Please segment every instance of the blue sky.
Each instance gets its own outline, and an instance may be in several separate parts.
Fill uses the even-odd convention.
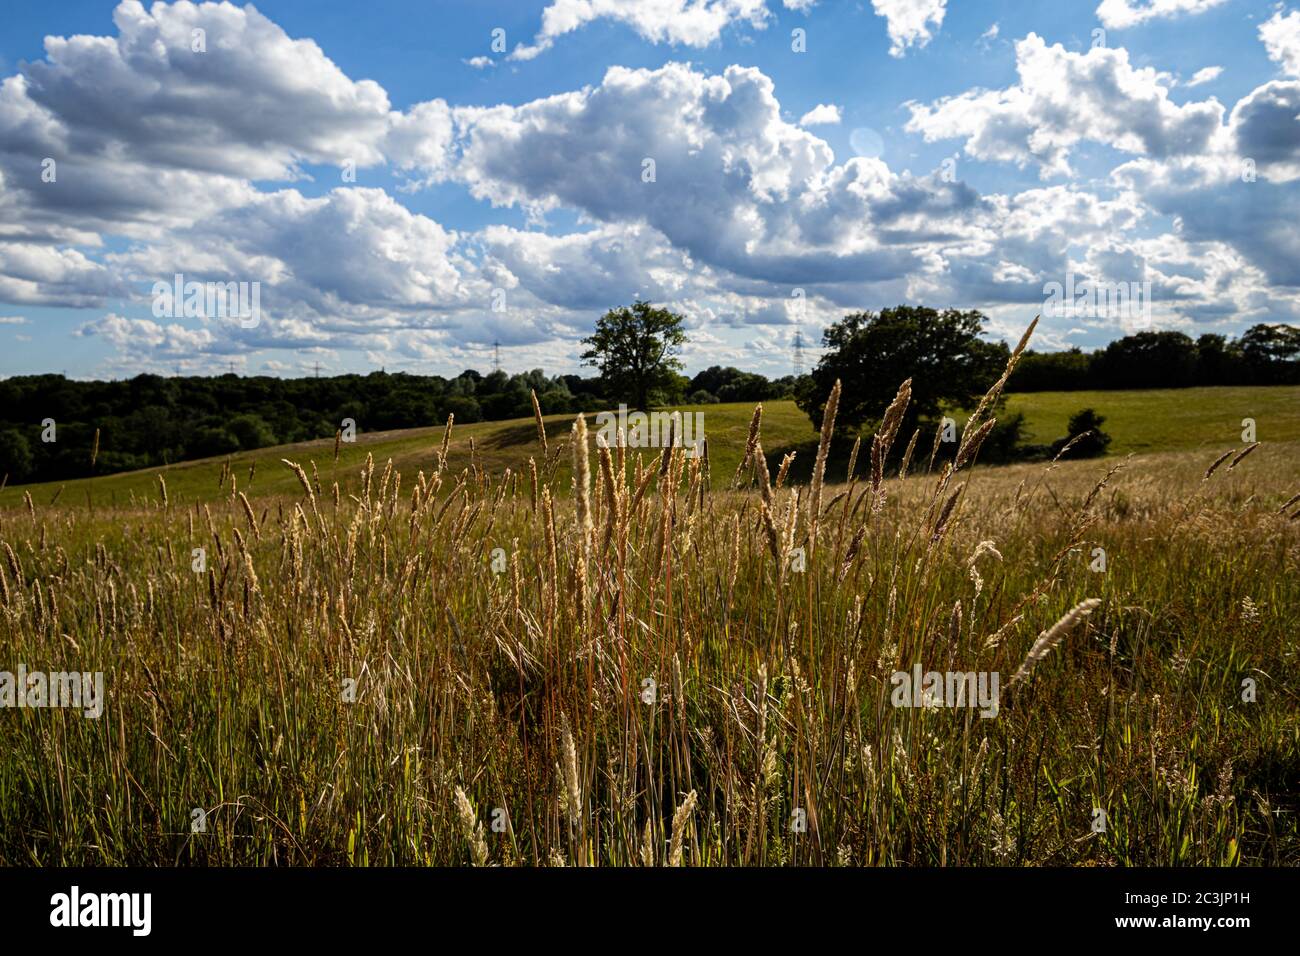
[[[0,51],[0,375],[63,371],[75,377],[125,377],[144,371],[299,375],[308,369],[448,372],[489,365],[494,341],[508,370],[576,371],[580,340],[603,309],[642,295],[683,312],[689,323],[688,370],[719,363],[786,375],[795,330],[811,343],[844,312],[909,302],[983,310],[992,336],[1013,338],[1044,305],[1050,283],[1144,285],[1144,308],[1045,314],[1037,347],[1095,346],[1143,327],[1234,334],[1257,322],[1295,322],[1300,309],[1300,11],[1285,4],[1225,0],[1108,0],[1043,4],[928,0],[597,0],[215,4],[8,0]],[[179,273],[188,281],[259,283],[257,323],[160,307],[153,285]]]

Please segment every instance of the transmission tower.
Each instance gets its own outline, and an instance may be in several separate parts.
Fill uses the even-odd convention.
[[[792,357],[793,373],[796,378],[801,377],[804,373],[805,362],[804,359],[804,345],[801,330],[796,329],[792,342]]]
[[[499,341],[494,341],[493,348],[493,371],[501,371],[501,362]]]

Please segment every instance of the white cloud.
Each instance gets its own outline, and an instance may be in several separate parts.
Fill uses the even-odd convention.
[[[108,297],[121,297],[129,293],[127,285],[115,273],[76,249],[60,248],[44,244],[0,242],[0,301],[11,303],[71,307],[95,306]]]
[[[305,162],[368,167],[390,160],[401,170],[418,170],[424,182],[438,178],[451,135],[450,112],[441,100],[420,104],[405,113],[392,110],[386,93],[375,81],[352,81],[310,40],[294,39],[253,8],[224,4],[156,3],[146,11],[138,0],[124,0],[113,13],[117,36],[46,37],[46,56],[0,84],[0,210],[9,226],[0,230],[0,238],[94,242],[99,231],[144,236],[251,202],[256,181],[291,181],[302,177]],[[192,31],[205,30],[206,51],[191,49]],[[56,175],[48,182],[38,174],[48,158]]]
[[[1212,81],[1218,78],[1223,73],[1223,67],[1215,65],[1203,68],[1195,72],[1192,78],[1187,82],[1186,87],[1191,88],[1196,87]]]
[[[532,45],[518,45],[510,55],[513,60],[529,60],[550,48],[558,38],[596,20],[607,19],[630,26],[644,39],[654,43],[667,43],[703,48],[718,40],[724,28],[734,22],[744,22],[755,28],[763,28],[769,13],[765,0],[613,0],[553,0],[542,13],[542,25]],[[809,3],[786,4],[798,9],[808,9]]]
[[[1108,181],[1072,182],[1006,194],[897,170],[868,155],[837,162],[829,144],[803,126],[840,120],[840,107],[822,103],[793,123],[783,115],[774,82],[758,68],[733,66],[715,74],[679,62],[652,69],[611,68],[593,85],[516,104],[458,108],[436,99],[395,111],[378,85],[349,80],[310,40],[293,40],[250,7],[119,7],[119,36],[50,41],[55,55],[0,83],[0,302],[94,308],[102,315],[81,328],[119,351],[122,369],[253,359],[281,372],[301,367],[285,356],[351,353],[394,366],[481,365],[494,338],[527,365],[573,368],[579,338],[599,310],[640,293],[687,313],[699,357],[779,370],[786,361],[791,289],[806,290],[809,328],[853,309],[908,301],[981,307],[1010,330],[1043,304],[1042,284],[1066,273],[1130,280],[1145,271],[1155,284],[1162,324],[1294,314],[1300,279],[1300,152],[1300,80],[1274,80],[1249,93],[1228,112],[1214,99],[1175,105],[1168,75],[1132,66],[1123,48],[1070,53],[1031,34],[1016,45],[1019,82],[1003,90],[975,90],[912,109],[908,130],[931,140],[961,138],[968,155],[1066,174],[1078,143],[1096,142],[1130,154]],[[409,209],[384,189],[349,185],[307,196],[292,184],[308,164],[341,162],[387,166],[406,190],[437,183],[527,215],[529,228],[495,224],[459,231]],[[263,322],[251,330],[220,319],[138,319],[112,299],[147,307],[143,289],[178,271],[197,279],[261,281]],[[1260,30],[1269,54],[1286,65],[1291,19],[1277,15]],[[224,37],[260,51],[258,64],[222,60]],[[922,32],[890,37],[903,48],[923,45],[942,16],[920,19]],[[208,24],[208,54],[189,53],[187,25]],[[58,157],[57,182],[39,181],[40,158]],[[168,124],[203,144],[167,143]],[[730,23],[761,8],[732,3]],[[492,312],[493,290],[505,291],[506,311]],[[657,40],[693,45],[680,30]],[[564,235],[547,229],[549,217],[567,223]],[[1064,325],[1043,332],[1064,343]],[[1249,158],[1259,181],[1241,176]]]
[[[819,104],[800,118],[799,125],[805,127],[816,125],[835,125],[840,123],[842,118],[839,106],[831,104]]]
[[[75,117],[77,140],[61,143],[77,150],[99,150],[110,141],[134,159],[146,158],[151,165],[222,173],[248,179],[293,179],[300,161],[368,165],[383,159],[377,143],[388,128],[390,105],[384,89],[371,80],[351,81],[312,40],[295,40],[251,6],[241,8],[228,4],[155,3],[147,12],[139,0],[124,0],[112,13],[118,37],[46,37],[46,58],[26,66],[27,96],[66,128],[65,118]],[[206,30],[206,52],[191,51],[192,31]]]
[[[0,325],[24,325],[29,324],[29,320],[22,316],[0,316]]]
[[[1174,17],[1185,14],[1193,15],[1202,13],[1227,1],[1225,0],[1102,0],[1095,13],[1104,27],[1119,29],[1135,26],[1153,19]]]
[[[885,18],[891,44],[889,52],[893,57],[902,57],[908,47],[925,47],[932,38],[932,28],[935,32],[941,27],[946,11],[946,0],[872,0],[872,5],[877,15]]]
[[[1259,35],[1270,59],[1281,64],[1282,68],[1288,75],[1300,77],[1300,11],[1292,10],[1284,17],[1280,11],[1276,12],[1273,17],[1260,26]]]
[[[1084,53],[1068,52],[1059,44],[1048,45],[1032,32],[1016,44],[1019,83],[1003,90],[975,90],[929,104],[908,103],[912,115],[905,128],[922,134],[927,141],[965,138],[965,152],[975,158],[1038,165],[1043,176],[1070,173],[1069,156],[1072,147],[1084,140],[1104,143],[1126,152],[1159,157],[1205,151],[1222,125],[1223,106],[1213,99],[1181,105],[1172,102],[1157,70],[1131,67],[1126,49],[1095,47]]]
[[[825,141],[783,120],[771,80],[757,69],[733,66],[712,77],[675,62],[653,71],[612,67],[598,86],[513,106],[456,110],[461,158],[454,174],[478,198],[539,211],[559,207],[576,208],[599,222],[647,222],[700,263],[776,284],[894,278],[920,264],[911,244],[919,237],[959,232],[977,205],[977,196],[962,184],[897,176],[880,160],[855,158],[839,166]],[[647,159],[654,162],[654,181],[647,181]]]
[[[84,323],[78,330],[78,335],[103,337],[123,352],[146,352],[163,359],[191,356],[196,353],[209,351],[217,340],[209,329],[192,329],[177,323],[163,325],[151,320],[133,319],[109,312],[101,318]]]

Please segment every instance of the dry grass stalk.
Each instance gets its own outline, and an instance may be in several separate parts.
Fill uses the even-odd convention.
[[[731,488],[735,490],[739,485],[740,477],[751,461],[756,446],[760,437],[763,406],[759,402],[755,407],[750,424],[744,453],[731,483]]]
[[[668,861],[668,866],[677,868],[681,865],[684,837],[697,801],[697,793],[692,789],[675,812],[672,823],[672,833]]]
[[[773,503],[772,488],[766,458],[760,441],[756,444],[754,456],[754,468],[758,481],[761,497],[770,509]]]
[[[582,797],[578,767],[575,740],[566,715],[561,714],[562,725],[561,733],[563,768],[570,825],[576,833],[581,833],[582,815]]]
[[[1202,481],[1208,480],[1222,464],[1226,460],[1233,455],[1233,449],[1229,449],[1216,459],[1206,470],[1203,476]]]
[[[841,381],[837,378],[828,397],[824,408],[817,457],[815,461],[809,498],[808,513],[810,524],[810,546],[815,546],[816,534],[820,514],[827,460],[832,437],[834,432],[835,420],[841,389]]]
[[[578,531],[581,537],[583,555],[589,558],[593,531],[593,524],[591,512],[591,483],[589,453],[585,415],[579,414],[572,427],[572,449]]]
[[[1239,453],[1235,456],[1228,466],[1229,472],[1260,446],[1261,442],[1254,442],[1246,447]]]
[[[454,791],[454,798],[458,817],[469,846],[473,866],[486,866],[488,862],[488,850],[484,837],[483,825],[477,819],[473,806],[462,788],[457,786]]]
[[[974,435],[975,431],[982,422],[982,418],[986,411],[996,404],[1009,378],[1026,348],[1039,320],[1037,315],[1027,328],[1010,356],[1002,374],[981,400],[967,422],[963,431],[959,454]]]
[[[1089,598],[1076,605],[1061,618],[1050,628],[1041,633],[1032,646],[1025,659],[1017,670],[1008,684],[1009,688],[1028,678],[1037,664],[1071,632],[1077,624],[1089,615],[1101,602],[1099,598]]]
[[[980,425],[970,437],[969,441],[964,442],[960,448],[954,466],[954,471],[958,470],[974,459],[978,454],[980,448],[990,432],[996,425],[996,419],[990,419]]]
[[[441,473],[444,469],[448,454],[449,448],[454,422],[454,413],[449,413],[446,422],[441,447],[438,453],[438,472]]]
[[[549,452],[548,442],[539,402],[536,393],[534,389],[530,389],[530,394],[538,436],[539,443],[542,449],[543,457],[544,461]]]
[[[781,464],[773,487],[778,490],[782,487],[788,476],[789,471],[796,456],[796,452],[793,451],[788,453],[784,456]]]
[[[861,436],[855,438],[850,454],[845,480],[850,483],[856,480],[855,475],[856,465],[861,443]]]
[[[921,432],[919,426],[914,432],[908,444],[899,468],[898,476],[900,480],[907,477],[909,466],[918,440]]]

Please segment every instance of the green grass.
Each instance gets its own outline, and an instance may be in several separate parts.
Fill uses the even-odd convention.
[[[1045,444],[1065,435],[1069,416],[1089,406],[1106,418],[1102,429],[1112,436],[1111,454],[1118,454],[1206,449],[1222,451],[1241,444],[1242,418],[1255,418],[1258,440],[1268,443],[1300,440],[1300,386],[1269,387],[1210,387],[1181,389],[1028,393],[1008,395],[1007,410],[1026,413],[1027,440]]]
[[[501,480],[541,451],[531,419],[455,429],[445,469],[434,474],[439,428],[362,436],[336,466],[328,440],[235,457],[233,474],[254,496],[276,494],[249,507],[218,487],[224,459],[169,467],[165,503],[153,471],[37,489],[29,508],[0,508],[0,666],[104,674],[103,719],[27,708],[0,719],[0,862],[52,865],[676,864],[701,865],[1293,865],[1300,861],[1300,706],[1293,623],[1300,612],[1300,440],[1286,440],[1296,391],[1020,396],[1041,441],[1089,398],[1114,402],[1117,451],[1139,441],[1197,446],[1109,460],[971,467],[861,481],[821,489],[755,486],[704,495],[700,460],[582,461],[587,447],[562,448],[570,416],[549,418],[551,456],[536,482]],[[914,667],[1003,676],[997,716],[896,705],[890,686]],[[728,484],[745,445],[751,408],[705,407],[714,488]],[[764,416],[764,449],[811,457],[812,427],[790,403],[773,403]],[[1245,415],[1257,418],[1263,446],[1204,477],[1222,447],[1237,447]],[[320,492],[301,488],[280,457],[319,467]],[[572,450],[591,492],[570,495]],[[371,481],[357,481],[367,453],[377,459]]]
[[[591,562],[566,477],[548,481],[535,507],[529,486],[439,477],[414,510],[378,468],[369,493],[314,503],[299,490],[248,515],[231,500],[193,507],[82,508],[66,504],[0,511],[0,625],[7,667],[105,672],[106,704],[101,720],[53,710],[0,711],[0,862],[16,865],[461,865],[473,859],[472,834],[502,811],[510,829],[483,833],[488,864],[664,865],[676,830],[686,865],[1296,865],[1299,861],[1300,702],[1294,625],[1299,607],[1300,522],[1282,506],[1300,486],[1295,443],[1272,443],[1205,482],[1201,450],[1138,456],[1098,486],[1113,461],[1022,465],[886,480],[877,506],[870,485],[826,489],[829,507],[813,531],[802,499],[778,489],[772,507],[808,560],[798,571],[763,532],[758,490],[698,496],[681,461],[637,498],[631,474],[616,476],[618,507],[593,493]],[[998,717],[891,705],[891,672],[915,666],[1000,673],[1004,681]],[[1040,633],[1089,596],[1103,603],[1042,660],[1022,687],[1010,683]],[[1096,546],[1110,556],[1104,574],[1089,566]],[[1243,678],[1258,682],[1258,700],[1242,700]],[[193,548],[206,548],[207,570],[194,573]],[[1092,831],[1095,808],[1107,812],[1106,832]],[[498,547],[509,557],[500,574],[490,564]],[[191,830],[195,808],[205,811],[206,830]],[[467,452],[453,443],[457,473]]]
[[[1106,417],[1105,429],[1112,437],[1111,454],[1206,449],[1220,451],[1241,444],[1241,419],[1256,419],[1259,440],[1268,443],[1300,440],[1300,386],[1128,391],[1024,393],[1008,397],[1008,411],[1026,413],[1026,440],[1045,444],[1065,434],[1069,415],[1088,406]],[[421,469],[427,474],[434,470],[443,430],[441,426],[359,434],[355,443],[343,445],[338,463],[333,462],[333,438],[236,454],[229,459],[239,488],[251,497],[295,492],[297,481],[280,460],[287,457],[309,468],[314,460],[325,488],[337,479],[345,491],[355,492],[357,476],[369,453],[381,466],[391,457],[407,488]],[[37,504],[49,504],[57,494],[61,504],[107,506],[158,497],[158,473],[165,475],[170,498],[177,503],[215,500],[223,495],[217,483],[227,458],[217,457],[128,473],[8,488],[0,492],[0,506],[20,506],[28,490]],[[529,456],[540,457],[533,419],[455,426],[449,466],[457,470],[470,465],[469,441],[474,440],[478,463],[490,473],[526,469]],[[748,403],[680,407],[682,411],[703,412],[709,442],[713,488],[725,487],[738,466],[753,409]],[[763,423],[763,445],[771,458],[797,448],[799,456],[792,476],[804,477],[815,449],[816,433],[807,417],[791,401],[766,402]],[[567,437],[572,415],[547,416],[547,433],[552,444]],[[560,476],[567,477],[567,456],[561,456]],[[249,469],[256,462],[256,470],[250,486]],[[829,477],[838,479],[833,461]]]

